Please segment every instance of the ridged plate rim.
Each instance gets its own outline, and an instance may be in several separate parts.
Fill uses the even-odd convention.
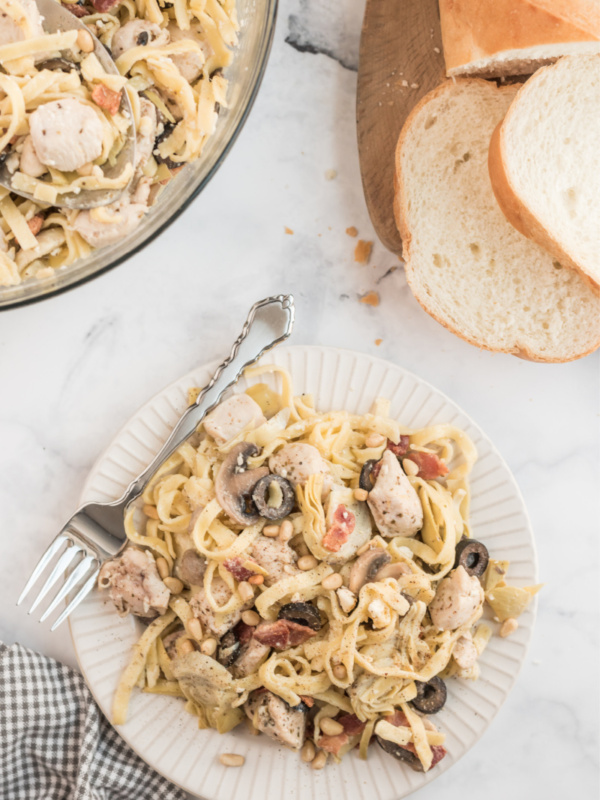
[[[176,785],[205,800],[278,800],[284,793],[297,800],[308,800],[317,795],[324,800],[401,800],[446,771],[479,740],[506,699],[522,667],[532,633],[537,605],[535,601],[520,619],[519,629],[509,640],[493,637],[481,660],[481,678],[476,682],[449,680],[449,702],[438,716],[440,728],[448,734],[446,758],[429,774],[411,772],[373,746],[366,763],[351,754],[339,765],[328,764],[322,772],[311,771],[296,755],[264,737],[254,737],[244,730],[221,736],[213,731],[196,731],[195,721],[177,700],[134,692],[128,722],[116,729],[138,755]],[[401,423],[411,425],[451,420],[471,434],[481,455],[472,474],[472,518],[474,535],[483,540],[495,538],[492,555],[512,560],[511,580],[522,586],[537,582],[537,559],[530,521],[517,483],[497,449],[470,416],[438,389],[403,367],[373,356],[339,348],[300,345],[277,348],[262,359],[263,364],[274,362],[291,369],[295,391],[315,391],[319,410],[345,407],[365,411],[378,393],[391,397],[394,416],[402,400]],[[81,501],[114,498],[137,475],[164,441],[185,406],[187,387],[206,384],[217,365],[216,361],[194,369],[159,392],[128,420],[93,466],[83,488]],[[96,591],[79,608],[69,621],[75,652],[82,674],[105,715],[110,719],[110,707],[118,676],[137,634],[134,621],[120,618]],[[247,757],[242,769],[229,769],[219,764],[218,753],[239,752]],[[362,370],[378,378],[369,392],[365,380],[355,393],[352,381]],[[427,410],[433,399],[436,410]],[[247,386],[243,378],[237,388]]]

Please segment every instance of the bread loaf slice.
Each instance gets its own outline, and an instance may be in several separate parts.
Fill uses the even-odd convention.
[[[489,167],[492,186],[499,204],[507,219],[522,233],[546,249],[564,265],[577,270],[600,292],[600,55],[567,57],[537,72],[521,88],[512,103],[504,120],[495,131],[490,144]]]
[[[600,3],[596,0],[439,0],[442,35],[448,77],[466,76],[497,77],[533,73],[538,67],[553,62],[562,55],[600,53]]]
[[[469,342],[480,347],[545,362],[562,362],[582,357],[600,346],[600,299],[577,273],[566,268],[539,246],[523,236],[507,222],[494,197],[488,171],[488,149],[493,130],[504,117],[518,89],[512,86],[500,87],[477,78],[446,82],[424,97],[410,115],[400,135],[396,153],[396,181],[395,214],[404,245],[408,283],[420,304],[440,323]]]

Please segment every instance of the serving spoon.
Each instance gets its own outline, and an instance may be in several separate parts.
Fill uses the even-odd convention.
[[[117,67],[104,46],[79,19],[55,0],[35,0],[42,17],[44,30],[48,33],[64,32],[70,30],[80,30],[89,32],[94,44],[94,53],[105,71],[110,74],[120,75]],[[117,189],[81,189],[79,193],[71,192],[60,195],[60,206],[69,209],[85,209],[108,205],[119,199],[129,186],[130,180],[125,187]],[[119,177],[129,164],[135,165],[135,143],[136,135],[132,109],[126,92],[122,91],[120,110],[131,122],[124,145],[116,158],[115,163],[111,166],[107,164],[102,169],[105,177],[112,179]],[[14,189],[12,185],[12,176],[5,162],[0,165],[0,184],[14,193],[43,206],[33,195],[24,191]]]

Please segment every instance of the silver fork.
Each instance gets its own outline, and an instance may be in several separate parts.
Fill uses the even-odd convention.
[[[185,411],[160,451],[149,465],[128,487],[120,499],[109,503],[89,502],[75,512],[49,546],[34,569],[17,603],[21,604],[34,585],[58,555],[58,558],[29,611],[30,615],[49,594],[64,574],[64,582],[40,618],[40,622],[44,622],[71,593],[77,592],[50,628],[52,632],[65,620],[93,588],[103,562],[117,555],[125,546],[124,515],[129,505],[140,496],[160,466],[196,429],[206,414],[218,404],[224,392],[238,380],[244,369],[256,361],[268,350],[288,338],[292,331],[294,319],[294,303],[292,295],[278,295],[258,302],[252,307],[240,335],[234,344],[230,355],[217,369],[210,382],[202,391],[194,404]]]

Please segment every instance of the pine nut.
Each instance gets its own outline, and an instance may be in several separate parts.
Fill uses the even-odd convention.
[[[200,651],[206,655],[212,656],[215,652],[217,648],[217,640],[213,638],[209,638],[200,644]]]
[[[307,571],[313,569],[317,567],[318,563],[317,559],[311,555],[303,556],[298,560],[297,565],[299,569],[303,571]]]
[[[302,747],[300,755],[303,762],[308,763],[312,762],[315,757],[316,752],[314,744],[311,740],[307,740]]]
[[[167,577],[163,579],[163,583],[165,584],[172,594],[176,595],[181,593],[184,589],[184,585],[182,581],[177,578],[171,577]]]
[[[353,493],[354,499],[360,502],[366,501],[368,497],[368,493],[367,490],[360,488],[356,488]]]
[[[229,767],[238,767],[242,766],[245,762],[245,757],[238,754],[226,753],[219,756],[219,760],[222,765]]]
[[[85,30],[78,30],[76,41],[78,46],[83,52],[88,53],[93,52],[94,48],[94,42],[89,32]]]
[[[326,751],[320,750],[310,765],[313,770],[319,770],[323,769],[327,761],[328,755]]]
[[[507,618],[502,624],[500,629],[499,634],[504,639],[518,629],[519,625],[517,620],[513,618]]]
[[[365,443],[366,447],[370,448],[374,448],[382,446],[386,442],[386,438],[380,434],[376,433],[370,433],[365,439]]]
[[[262,531],[263,535],[272,538],[279,536],[280,526],[276,525],[266,525]]]
[[[160,557],[156,559],[156,565],[160,578],[164,580],[165,578],[169,577],[170,572],[169,571],[169,567],[167,562],[165,558]]]
[[[284,565],[283,570],[286,574],[293,575],[297,574],[297,572],[296,567],[291,564],[288,564]]]
[[[191,640],[187,638],[183,638],[177,641],[176,650],[177,648],[178,655],[182,656],[194,652],[195,648]]]
[[[336,665],[332,671],[334,675],[338,680],[343,681],[347,680],[347,673],[346,669],[344,665]]]
[[[294,530],[292,522],[289,520],[284,520],[281,524],[278,537],[280,541],[284,542],[288,542],[294,535]]]
[[[248,583],[252,585],[262,585],[264,582],[264,578],[261,574],[257,574],[248,578]]]
[[[144,514],[148,517],[152,519],[158,520],[159,516],[156,507],[148,504],[143,506],[142,510]]]
[[[196,641],[200,642],[203,636],[202,627],[200,622],[197,618],[193,618],[189,620],[187,628],[189,633],[191,634]]]
[[[260,622],[260,617],[258,613],[252,610],[247,610],[242,613],[241,616],[242,621],[247,625],[252,626],[257,626]]]
[[[323,578],[321,583],[322,587],[327,591],[331,590],[335,590],[341,587],[343,583],[342,576],[338,573],[333,573]]]
[[[344,728],[340,723],[329,717],[325,717],[321,719],[320,724],[321,731],[328,736],[336,736],[344,732]]]
[[[243,581],[238,584],[238,592],[243,602],[245,603],[254,598],[254,591],[252,586],[247,581]]]
[[[419,472],[419,467],[412,459],[406,458],[402,460],[402,466],[405,473],[409,476],[415,477]]]

